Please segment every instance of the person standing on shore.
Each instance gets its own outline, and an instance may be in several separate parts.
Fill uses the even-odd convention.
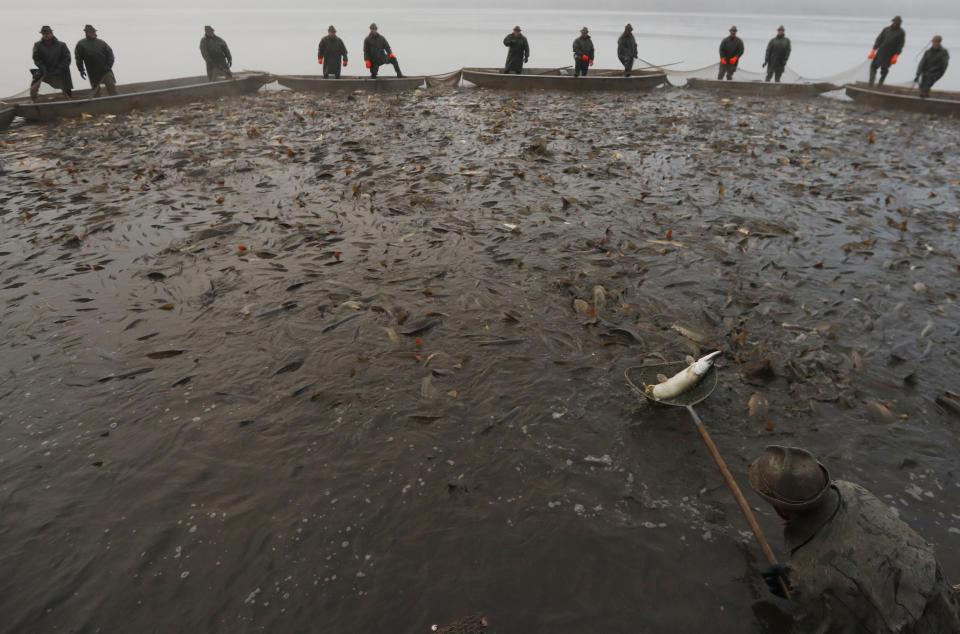
[[[206,63],[208,80],[213,81],[216,75],[222,75],[228,78],[232,78],[232,73],[230,69],[232,65],[232,56],[226,42],[221,38],[215,35],[214,29],[208,25],[204,27],[205,34],[200,43],[200,51]]]
[[[870,67],[869,85],[874,86],[877,70],[881,70],[878,85],[882,86],[888,73],[890,66],[895,65],[905,44],[905,32],[901,27],[902,20],[900,16],[894,16],[891,25],[883,29],[876,39],[873,48],[867,57],[872,60]]]
[[[633,26],[629,23],[625,26],[624,31],[618,39],[617,48],[617,52],[618,58],[624,67],[624,76],[630,78],[634,61],[638,57],[638,48],[636,40],[633,34]]]
[[[521,34],[521,30],[520,26],[515,26],[512,32],[505,37],[503,41],[504,46],[508,47],[508,52],[503,73],[506,74],[522,74],[522,68],[524,63],[528,62],[530,52],[527,38]]]
[[[749,466],[749,483],[757,494],[772,505],[785,524],[784,538],[791,555],[789,564],[772,566],[762,573],[772,593],[783,597],[782,581],[790,590],[795,632],[869,632],[873,634],[960,632],[960,599],[943,574],[930,545],[897,516],[887,505],[858,484],[831,479],[826,468],[809,452],[795,447],[769,446]]]
[[[88,23],[84,28],[85,37],[77,43],[74,53],[77,67],[82,78],[87,78],[94,92],[93,97],[99,97],[101,93],[101,84],[106,86],[108,95],[117,95],[116,82],[112,69],[115,59],[112,49],[107,43],[97,37],[97,30]]]
[[[935,82],[939,80],[944,74],[949,62],[949,55],[947,50],[942,47],[942,39],[940,35],[935,35],[931,41],[931,46],[924,54],[918,66],[914,82],[919,82],[920,96],[927,99],[930,95],[930,90]]]
[[[593,65],[594,61],[594,46],[592,40],[589,35],[587,27],[583,27],[580,31],[581,35],[573,41],[573,50],[575,65],[575,76],[586,76],[588,71],[588,67]]]
[[[41,83],[46,83],[52,87],[60,89],[66,97],[72,98],[72,77],[70,73],[71,56],[68,47],[54,36],[50,26],[45,25],[40,29],[41,39],[33,45],[32,59],[37,68],[31,69],[32,79],[30,87],[30,97],[32,101],[36,101]]]
[[[744,43],[737,35],[738,30],[736,26],[731,26],[729,32],[729,36],[722,40],[719,48],[720,62],[718,80],[726,79],[732,80],[740,58],[743,54],[744,50]]]
[[[791,43],[789,38],[785,37],[785,27],[781,24],[777,30],[777,35],[769,41],[766,51],[765,60],[763,66],[767,68],[767,72],[765,81],[770,83],[772,76],[779,83],[791,53]]]
[[[344,43],[336,34],[336,28],[331,24],[328,28],[328,35],[322,38],[318,46],[318,63],[322,65],[323,69],[323,78],[328,79],[329,75],[333,74],[336,80],[341,78],[341,60],[342,62],[342,67],[346,67],[348,63],[347,51]]]
[[[397,78],[403,78],[404,76],[399,67],[398,61],[385,37],[378,33],[378,28],[375,22],[370,25],[370,32],[364,41],[363,49],[365,63],[371,74],[371,78],[376,79],[378,75],[378,70],[380,66],[389,63],[394,67]]]

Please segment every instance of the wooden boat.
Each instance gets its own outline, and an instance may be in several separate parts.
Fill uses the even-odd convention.
[[[358,91],[385,92],[398,92],[415,90],[424,84],[424,76],[400,77],[383,76],[373,79],[369,77],[349,76],[343,76],[339,79],[325,79],[320,75],[280,75],[275,78],[281,85],[299,92],[326,93],[337,93]]]
[[[766,82],[761,80],[751,81],[706,79],[700,78],[688,78],[686,86],[691,89],[706,90],[718,93],[762,97],[809,97],[816,96],[822,93],[840,89],[843,87],[827,82],[804,83],[782,82]]]
[[[136,109],[148,109],[157,107],[252,93],[274,79],[269,73],[236,73],[232,79],[210,81],[204,76],[182,78],[167,80],[117,85],[118,95],[93,97],[93,90],[87,89],[74,91],[73,99],[66,99],[59,93],[40,96],[37,102],[31,102],[28,97],[4,100],[8,104],[14,104],[16,114],[32,121],[48,121],[63,117],[75,117],[83,115],[114,114],[126,112]]]
[[[0,130],[4,130],[8,128],[15,117],[16,113],[15,106],[4,104],[0,104]]]
[[[960,117],[960,92],[938,91],[931,91],[930,98],[920,98],[918,89],[894,86],[870,87],[865,81],[845,85],[845,90],[848,97],[861,104],[887,109],[900,110],[947,116]]]
[[[591,69],[586,77],[575,77],[572,68],[551,69],[533,68],[523,68],[523,74],[503,74],[502,69],[488,68],[463,68],[462,79],[484,88],[515,90],[530,90],[535,89],[579,92],[602,91],[643,91],[650,90],[666,82],[666,74],[660,70],[635,70],[630,77],[623,77],[623,70]]]

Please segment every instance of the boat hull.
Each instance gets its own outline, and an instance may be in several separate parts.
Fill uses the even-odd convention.
[[[812,97],[827,92],[841,89],[841,86],[826,82],[806,83],[720,80],[696,78],[688,78],[686,86],[690,89],[705,90],[718,93],[762,97]]]
[[[118,95],[93,98],[91,90],[75,91],[73,99],[64,100],[58,96],[47,95],[36,102],[21,100],[15,104],[16,114],[32,121],[49,121],[66,117],[77,117],[83,115],[118,114],[137,109],[146,109],[251,93],[274,79],[268,74],[257,74],[209,82],[204,76],[118,86]]]
[[[16,115],[15,107],[12,106],[0,105],[0,130],[4,130],[8,128]]]
[[[906,111],[954,117],[960,117],[960,92],[932,91],[930,98],[920,98],[918,90],[909,88],[887,86],[881,87],[871,87],[862,81],[855,84],[848,84],[845,88],[846,94],[857,103],[885,109]]]
[[[380,92],[396,92],[411,91],[421,87],[424,83],[424,78],[419,76],[398,78],[394,77],[382,77],[375,79],[367,77],[343,77],[339,79],[324,79],[320,76],[297,76],[283,75],[276,78],[279,84],[298,92],[325,93],[339,93],[359,91]]]
[[[660,71],[635,71],[631,77],[623,77],[623,71],[597,69],[584,77],[574,77],[571,71],[565,70],[524,69],[524,74],[504,74],[498,69],[463,69],[462,79],[483,88],[510,90],[552,90],[574,92],[610,91],[625,92],[639,92],[651,90],[666,82],[666,74]]]

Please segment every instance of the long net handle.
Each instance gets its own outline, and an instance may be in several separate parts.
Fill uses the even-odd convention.
[[[754,516],[741,491],[699,417],[691,406],[685,406],[695,421],[698,430],[713,457],[727,484],[738,504],[746,520],[770,565],[777,565],[777,559],[765,538]],[[785,597],[789,600],[791,596],[789,590],[783,577],[778,577]]]

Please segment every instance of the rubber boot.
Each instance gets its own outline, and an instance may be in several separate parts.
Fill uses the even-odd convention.
[[[876,74],[876,69],[872,69],[870,70],[869,81],[869,85],[870,87],[874,86],[875,82]]]

